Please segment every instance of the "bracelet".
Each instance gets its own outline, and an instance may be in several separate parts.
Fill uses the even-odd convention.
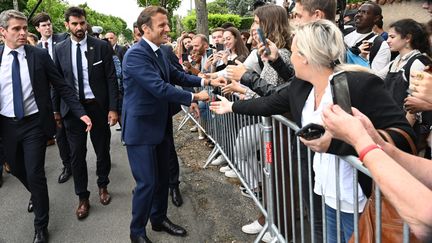
[[[373,144],[368,146],[364,148],[363,148],[359,154],[359,159],[362,163],[364,158],[370,151],[377,149],[381,149],[382,151],[382,148],[380,146],[376,144]]]

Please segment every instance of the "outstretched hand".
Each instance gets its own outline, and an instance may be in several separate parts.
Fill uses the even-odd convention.
[[[225,97],[218,95],[216,96],[221,100],[219,101],[215,101],[210,103],[210,110],[216,113],[217,114],[223,114],[227,113],[232,112],[232,108],[233,102],[228,101]]]

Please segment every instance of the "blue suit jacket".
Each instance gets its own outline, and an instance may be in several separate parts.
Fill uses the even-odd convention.
[[[123,60],[124,95],[122,117],[122,139],[126,145],[160,144],[165,135],[168,119],[171,119],[170,103],[178,103],[186,105],[190,105],[192,97],[190,92],[175,88],[172,84],[190,87],[197,87],[201,85],[201,78],[180,72],[170,64],[165,51],[161,48],[164,58],[164,67],[158,63],[156,55],[148,43],[143,39],[128,50]]]

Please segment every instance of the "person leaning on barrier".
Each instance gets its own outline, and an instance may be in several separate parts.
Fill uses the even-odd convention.
[[[301,127],[311,123],[322,123],[320,115],[323,109],[328,105],[332,104],[332,97],[328,81],[338,72],[345,71],[350,92],[351,104],[358,107],[370,117],[376,127],[380,128],[397,127],[407,132],[413,138],[414,132],[404,117],[403,111],[393,102],[389,94],[385,89],[383,81],[375,75],[369,73],[367,69],[357,66],[342,64],[338,64],[345,55],[345,51],[342,34],[335,24],[327,20],[320,20],[299,27],[291,47],[292,54],[291,59],[296,75],[300,79],[294,79],[288,88],[283,89],[269,96],[250,100],[237,101],[233,103],[222,97],[220,102],[212,102],[210,109],[219,114],[230,112],[252,115],[261,115],[266,116],[291,112],[297,125]],[[303,143],[316,153],[314,157],[314,170],[316,175],[314,192],[325,197],[326,201],[327,242],[335,242],[336,236],[336,195],[334,182],[323,183],[323,178],[335,178],[335,155],[353,155],[357,152],[349,145],[334,138],[327,132],[318,139],[308,141],[300,138]],[[340,166],[343,171],[340,175],[346,175],[340,180],[345,186],[341,188],[341,209],[344,214],[340,215],[347,224],[340,225],[347,242],[352,234],[353,226],[353,205],[358,202],[353,202],[352,169],[346,162],[341,161]],[[359,191],[359,212],[362,212],[372,188],[370,178],[363,174],[359,174],[359,182],[361,187]],[[409,146],[405,139],[397,134],[391,133],[394,142],[401,147],[408,150]],[[323,166],[333,168],[323,170]],[[319,39],[312,37],[320,35]],[[326,47],[321,45],[327,43]],[[327,174],[322,172],[327,170]]]
[[[383,140],[376,130],[369,118],[356,109],[352,108],[353,116],[345,112],[337,104],[326,108],[323,113],[323,121],[326,129],[335,138],[340,139],[353,146],[358,154],[363,154],[363,163],[371,173],[374,180],[378,185],[386,197],[393,205],[401,216],[408,224],[411,230],[418,238],[424,242],[431,242],[432,238],[432,206],[430,202],[432,201],[432,165],[431,161],[420,157],[409,154],[400,150],[391,144]]]

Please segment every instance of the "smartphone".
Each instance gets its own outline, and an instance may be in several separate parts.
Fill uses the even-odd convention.
[[[297,136],[299,136],[307,140],[312,140],[320,138],[325,132],[325,131],[324,127],[318,124],[312,123],[310,123],[303,127],[294,134]]]
[[[206,56],[209,57],[213,54],[213,49],[210,48],[206,50]]]
[[[330,80],[330,83],[331,91],[333,99],[333,103],[338,105],[346,112],[352,115],[351,102],[348,84],[345,72],[341,72],[333,76],[332,80]]]
[[[216,48],[217,52],[222,51],[225,49],[224,44],[217,43],[216,46]]]
[[[268,45],[264,33],[261,28],[257,28],[257,31],[256,29],[260,42],[265,46],[266,46],[265,50],[265,54],[268,55],[272,54],[271,53],[271,52],[267,45]]]
[[[182,62],[190,61],[189,60],[188,56],[190,56],[186,53],[183,53],[182,56]]]
[[[368,51],[369,51],[369,53],[373,44],[373,42],[371,41],[366,41],[366,42],[368,45],[368,47],[363,50]]]

